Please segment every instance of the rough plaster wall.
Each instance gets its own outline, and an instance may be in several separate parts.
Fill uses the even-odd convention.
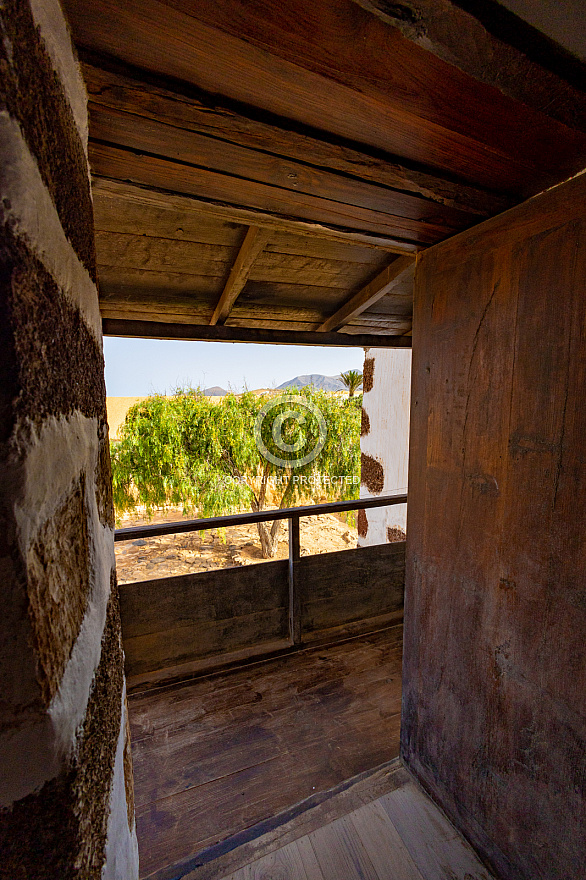
[[[58,0],[5,0],[0,9],[0,584],[3,611],[0,626],[0,877],[133,880],[138,874],[138,855],[132,803],[132,770],[128,747],[120,624],[113,549],[113,523],[102,348],[95,269],[92,209],[87,160],[87,110],[82,80]]]
[[[419,259],[415,285],[412,415],[409,484],[409,539],[407,544],[401,748],[403,759],[503,880],[577,880],[586,876],[586,367],[586,173],[423,253]]]
[[[411,350],[373,349],[365,352],[361,441],[362,464],[361,498],[406,491],[408,466],[411,362]],[[359,534],[358,546],[368,546],[398,539],[399,531],[405,532],[407,504],[365,511],[359,518],[358,525]]]

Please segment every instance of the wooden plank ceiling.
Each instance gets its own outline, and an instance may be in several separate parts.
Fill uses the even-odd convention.
[[[482,22],[451,0],[410,0],[402,5],[373,0],[189,0],[65,0],[89,95],[90,143],[101,303],[105,332],[114,334],[335,344],[410,345],[414,265],[417,252],[502,211],[586,167],[586,103],[582,65],[495,4],[484,2]]]

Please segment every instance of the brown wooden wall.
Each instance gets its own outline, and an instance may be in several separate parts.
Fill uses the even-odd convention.
[[[427,252],[420,258],[416,279],[406,593],[402,750],[404,759],[504,880],[573,880],[584,875],[586,860],[586,287],[586,178],[585,174]]]
[[[368,629],[375,623],[393,622],[403,609],[405,572],[405,541],[350,550],[302,557],[297,565],[296,576],[301,591],[302,623],[303,642],[308,642],[328,634],[341,636]]]
[[[288,561],[281,561],[127,584],[120,587],[123,642],[126,659],[126,671],[131,684],[134,676],[145,676],[155,671],[179,667],[215,655],[225,654],[287,637],[288,627]]]
[[[287,647],[289,606],[288,561],[280,560],[261,564],[121,585],[120,593],[123,640],[130,686],[150,680],[176,677],[224,662]],[[405,542],[303,557],[295,565],[295,581],[299,593],[303,642],[308,643],[331,637],[343,637],[399,621],[402,616],[405,562]]]

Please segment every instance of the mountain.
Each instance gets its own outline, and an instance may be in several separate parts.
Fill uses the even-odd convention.
[[[311,385],[318,389],[330,392],[343,391],[345,387],[338,375],[330,377],[319,374],[311,374],[298,376],[291,380],[285,382],[278,386],[277,390],[301,388]]]
[[[205,396],[216,396],[221,397],[225,396],[228,392],[220,386],[212,386],[214,387],[207,388],[202,391]]]

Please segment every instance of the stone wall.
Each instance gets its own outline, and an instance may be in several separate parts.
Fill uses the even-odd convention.
[[[138,876],[138,862],[113,543],[113,519],[100,316],[97,297],[92,205],[88,170],[86,94],[58,0],[5,0],[0,9],[0,581],[2,596],[0,640],[0,878],[116,878],[130,880]]]
[[[392,494],[405,491],[407,486],[410,405],[411,351],[404,349],[366,349],[363,371],[363,405],[361,431],[361,498],[382,494]],[[366,546],[399,540],[406,529],[407,504],[361,511],[358,518],[359,546]]]

